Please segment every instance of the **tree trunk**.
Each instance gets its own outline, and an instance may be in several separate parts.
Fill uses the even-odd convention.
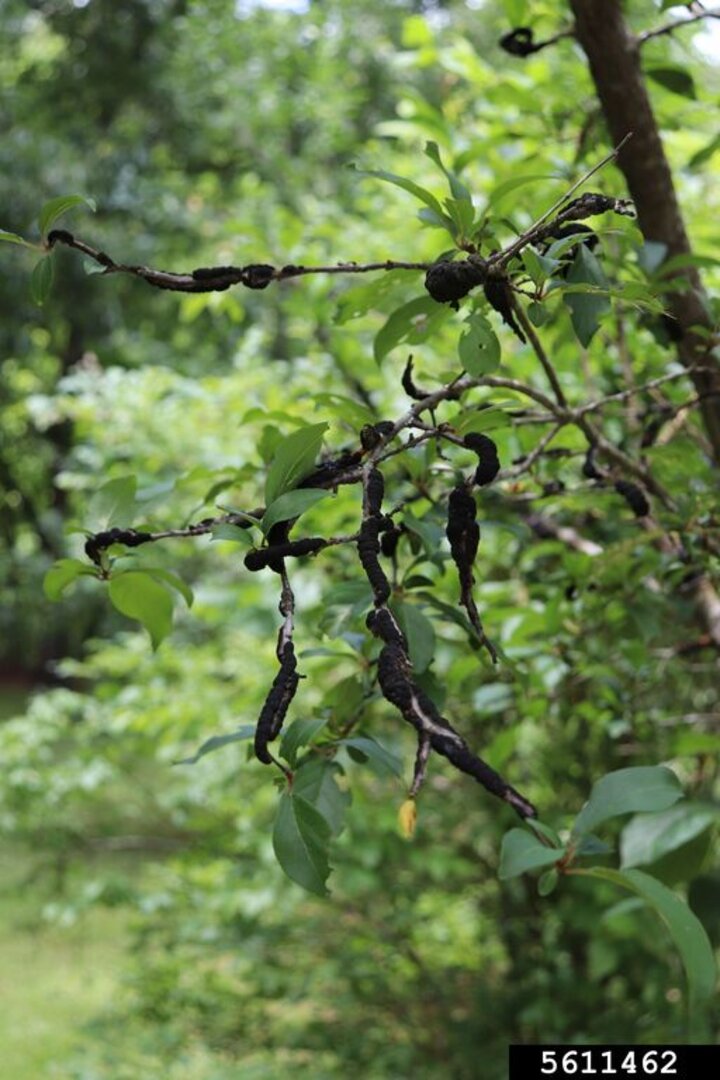
[[[639,45],[624,23],[620,0],[569,0],[575,19],[576,37],[585,52],[612,141],[616,145],[631,131],[632,137],[619,153],[618,162],[637,210],[639,225],[646,240],[666,244],[669,256],[690,254],[691,250],[668,163],[641,71]],[[677,321],[682,335],[677,346],[680,361],[689,368],[699,365],[705,370],[691,370],[690,375],[701,401],[700,405],[704,423],[716,460],[720,465],[720,366],[712,352],[712,326],[705,296],[697,269],[690,267],[681,271],[683,277],[690,282],[690,289],[667,294],[668,309]]]

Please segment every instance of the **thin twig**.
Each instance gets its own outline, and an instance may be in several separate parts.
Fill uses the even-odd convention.
[[[511,300],[517,319],[531,344],[552,388],[558,403],[563,409],[568,405],[556,372],[539,339],[533,326],[522,307],[513,296]]]
[[[621,149],[632,136],[633,132],[628,132],[617,146],[579,179],[512,244],[508,248],[504,249],[496,256],[491,256],[488,262],[499,268],[503,267],[531,241],[537,232],[548,219],[566,203],[573,194],[595,174],[616,158]]]
[[[637,36],[636,41],[636,46],[641,47],[648,41],[660,36],[672,33],[677,30],[707,18],[712,19],[720,19],[720,8],[709,9],[689,17],[670,22],[654,30],[647,31]]]
[[[689,377],[688,368],[681,371],[675,372],[658,377],[643,384],[637,385],[626,390],[615,393],[580,406],[575,411],[576,415],[584,415],[602,408],[606,405],[615,402],[623,402],[634,396],[647,392],[666,383]]]
[[[550,443],[562,429],[566,425],[563,423],[558,423],[552,429],[543,436],[532,450],[519,465],[501,471],[498,478],[501,479],[508,479],[515,478],[529,471],[545,451]]]

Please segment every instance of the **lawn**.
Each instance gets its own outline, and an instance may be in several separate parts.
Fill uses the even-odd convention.
[[[93,909],[68,926],[47,923],[41,917],[42,899],[30,889],[25,897],[5,892],[0,900],[0,999],[4,1003],[0,1015],[0,1077],[9,1080],[39,1080],[55,1077],[65,1079],[69,1073],[62,1063],[84,1044],[84,1027],[115,999],[120,992],[120,977],[123,966],[128,914],[121,909]]]

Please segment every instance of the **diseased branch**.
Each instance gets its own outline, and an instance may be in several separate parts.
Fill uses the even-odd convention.
[[[378,681],[384,697],[400,711],[405,720],[413,726],[418,736],[418,751],[411,793],[414,797],[424,776],[429,748],[448,759],[458,770],[473,777],[492,794],[510,804],[523,819],[538,816],[535,808],[481,759],[471,752],[464,740],[440,714],[432,701],[415,683],[406,638],[387,604],[391,594],[390,584],[379,561],[380,549],[378,537],[383,518],[382,509],[384,486],[382,475],[371,460],[363,469],[363,513],[358,542],[358,555],[373,593],[374,607],[367,619],[368,629],[383,642],[377,662]]]
[[[46,245],[49,250],[58,244],[77,250],[101,266],[105,274],[120,273],[135,277],[158,289],[187,293],[199,293],[223,291],[239,284],[253,290],[264,290],[273,282],[313,274],[351,274],[393,270],[426,271],[426,286],[431,295],[440,302],[454,303],[480,284],[502,283],[504,267],[525,246],[551,234],[552,230],[567,221],[578,220],[611,210],[621,214],[630,214],[629,201],[611,198],[597,193],[587,193],[564,207],[550,224],[544,224],[577,188],[615,156],[617,149],[587,173],[552,207],[508,248],[495,253],[485,261],[476,256],[459,262],[443,261],[433,263],[391,260],[362,264],[347,262],[313,267],[291,264],[279,267],[263,263],[254,263],[243,266],[230,265],[198,268],[188,272],[165,271],[137,264],[118,263],[107,253],[91,245],[63,229],[53,230],[48,234]],[[454,280],[448,285],[448,275]]]
[[[574,27],[559,32],[550,38],[538,42],[534,42],[534,34],[531,28],[525,27],[519,27],[504,35],[498,42],[501,48],[508,53],[523,58],[540,51],[564,39],[574,37]]]
[[[290,264],[280,267],[260,263],[243,266],[233,266],[201,267],[189,272],[160,271],[143,265],[118,263],[105,252],[95,248],[66,230],[53,230],[48,234],[47,245],[51,250],[57,243],[77,250],[103,267],[105,274],[118,273],[127,274],[141,279],[151,286],[165,290],[192,293],[223,291],[238,284],[254,290],[263,290],[272,282],[313,274],[354,274],[382,270],[428,270],[430,263],[387,260],[365,264],[351,262],[312,267]]]
[[[287,711],[294,697],[301,678],[298,674],[293,639],[295,600],[285,568],[281,561],[279,572],[282,584],[279,608],[283,621],[279,629],[276,653],[280,666],[263,706],[257,723],[254,746],[256,756],[263,764],[274,764],[284,773],[289,783],[292,784],[292,773],[268,750],[268,744],[276,739],[281,731]]]

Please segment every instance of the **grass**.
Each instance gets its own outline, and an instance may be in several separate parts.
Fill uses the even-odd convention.
[[[43,898],[35,887],[29,887],[21,896],[15,888],[8,892],[7,885],[0,899],[0,999],[4,1003],[0,1015],[0,1078],[10,1080],[65,1080],[68,1074],[62,1063],[85,1043],[84,1027],[116,999],[121,990],[120,977],[124,962],[128,913],[120,909],[92,909],[69,926],[46,923],[41,916]],[[4,871],[10,859],[2,858]]]

